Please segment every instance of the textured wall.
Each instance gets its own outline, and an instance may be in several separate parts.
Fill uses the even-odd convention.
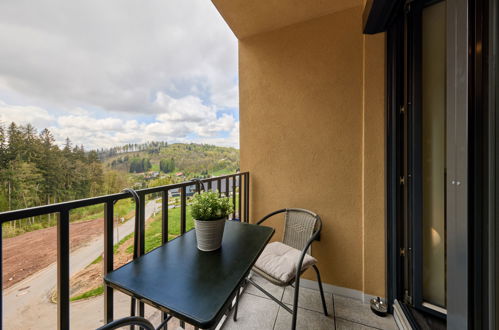
[[[326,283],[364,291],[370,294],[385,296],[384,243],[384,199],[383,166],[384,58],[382,37],[364,37],[361,32],[361,6],[239,40],[240,64],[240,116],[241,168],[251,172],[251,217],[254,221],[271,211],[286,207],[303,207],[319,213],[324,221],[322,240],[314,246],[313,253],[319,260],[320,269]],[[372,50],[382,58],[372,59],[364,56],[364,51]]]
[[[363,291],[376,296],[385,296],[385,276],[386,272],[385,257],[386,242],[385,225],[385,137],[385,36],[381,34],[372,36],[364,35],[364,149],[363,154],[364,158],[363,165],[363,213],[364,284]]]

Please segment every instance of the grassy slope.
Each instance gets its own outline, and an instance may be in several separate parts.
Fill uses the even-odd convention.
[[[239,168],[239,150],[235,148],[196,144],[179,144],[171,144],[166,147],[161,148],[160,153],[150,153],[146,151],[122,153],[104,160],[105,166],[109,166],[115,160],[123,159],[126,155],[130,159],[136,157],[150,159],[152,166],[152,171],[159,171],[159,160],[175,158],[176,171],[191,173],[199,173],[206,171],[212,175],[217,175],[231,173]],[[128,167],[124,163],[116,166],[115,170],[127,171]]]

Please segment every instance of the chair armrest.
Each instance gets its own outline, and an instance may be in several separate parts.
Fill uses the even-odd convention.
[[[134,325],[140,326],[142,328],[148,330],[155,330],[154,326],[146,319],[142,317],[134,316],[130,316],[132,317],[127,317],[113,321],[97,329],[98,330],[111,330],[120,328],[125,326]]]
[[[268,214],[261,219],[255,224],[258,225],[259,225],[271,217],[277,214],[282,213],[287,211],[287,209],[282,209],[278,210]]]

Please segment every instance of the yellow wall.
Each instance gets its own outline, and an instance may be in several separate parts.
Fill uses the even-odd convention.
[[[362,11],[360,6],[239,40],[240,121],[241,170],[251,172],[251,218],[254,222],[267,213],[280,208],[299,207],[315,211],[322,217],[324,224],[321,242],[315,244],[312,254],[318,258],[324,282],[335,285],[363,291],[369,294],[385,296],[384,176],[384,42],[383,37],[364,37],[361,31]],[[376,58],[369,58],[371,52]]]

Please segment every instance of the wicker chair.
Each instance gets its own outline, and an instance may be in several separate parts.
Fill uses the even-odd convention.
[[[250,277],[245,280],[251,284],[277,303],[288,312],[292,314],[292,330],[296,329],[297,318],[300,276],[311,267],[315,270],[322,302],[324,314],[328,315],[321,279],[319,270],[316,264],[317,260],[311,256],[311,245],[314,240],[318,240],[322,226],[322,222],[318,215],[310,211],[303,209],[290,208],[276,211],[269,214],[260,220],[257,225],[261,224],[265,221],[273,216],[281,213],[285,213],[285,220],[284,233],[282,242],[277,242],[269,243],[253,267],[253,271],[272,283],[282,287],[294,285],[294,292],[293,309],[291,309],[256,283]],[[233,317],[235,322],[237,319],[237,299]]]

